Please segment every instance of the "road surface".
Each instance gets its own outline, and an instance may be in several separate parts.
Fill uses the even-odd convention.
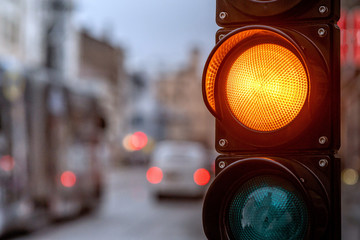
[[[30,234],[14,238],[18,240],[79,240],[83,239],[90,240],[117,240],[121,239],[132,240],[159,240],[163,239],[176,240],[198,240],[205,239],[202,229],[201,216],[202,200],[176,199],[167,199],[159,201],[153,198],[147,188],[147,184],[145,176],[146,168],[133,167],[116,170],[112,170],[108,175],[108,186],[102,207],[95,213],[62,223],[53,224],[43,229]]]

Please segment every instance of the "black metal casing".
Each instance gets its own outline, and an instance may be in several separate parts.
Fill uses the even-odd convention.
[[[216,120],[216,150],[221,153],[235,153],[239,154],[255,152],[256,153],[260,151],[265,153],[282,151],[293,152],[301,151],[320,152],[326,154],[331,154],[336,152],[340,146],[340,74],[339,51],[339,37],[340,32],[337,26],[333,24],[312,24],[310,25],[273,26],[257,25],[246,26],[234,30],[230,29],[220,29],[216,36],[226,35],[217,45],[214,49],[209,58],[223,42],[232,35],[244,29],[261,28],[268,29],[281,33],[293,42],[302,56],[308,69],[310,81],[309,82],[310,87],[308,97],[305,104],[299,115],[288,125],[278,130],[270,132],[258,132],[247,128],[237,121],[228,108],[222,83],[225,79],[220,72],[215,86]],[[318,30],[321,28],[326,30],[326,36],[322,37],[318,36]],[[227,143],[223,146],[218,145],[221,139],[226,139]],[[320,141],[321,136],[327,138],[325,143]],[[225,60],[222,65],[227,65]],[[207,62],[206,69],[209,62]]]
[[[232,239],[227,230],[226,215],[226,209],[229,200],[236,190],[238,186],[253,177],[263,174],[269,174],[280,176],[286,181],[289,181],[296,185],[304,197],[310,216],[309,225],[305,239],[334,240],[341,239],[341,229],[340,203],[340,199],[336,197],[340,195],[340,159],[330,155],[271,155],[266,157],[250,155],[244,156],[219,156],[216,161],[216,177],[208,191],[204,202],[203,211],[203,221],[204,231],[208,239],[212,240],[223,239]],[[326,160],[328,164],[322,166],[318,165],[321,160]],[[220,168],[220,161],[224,167]]]
[[[239,26],[244,24],[265,23],[271,24],[275,23],[283,23],[287,24],[293,22],[304,22],[308,21],[313,23],[321,21],[328,22],[333,20],[337,21],[340,16],[340,0],[285,0],[266,1],[252,0],[216,0],[216,23],[222,27],[228,27]]]

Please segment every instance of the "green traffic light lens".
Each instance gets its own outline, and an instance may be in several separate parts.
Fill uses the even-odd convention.
[[[227,213],[228,226],[231,234],[234,239],[259,240],[297,240],[304,239],[308,226],[308,213],[306,204],[300,193],[296,189],[292,183],[279,177],[270,175],[266,175],[253,178],[241,185],[230,201]]]

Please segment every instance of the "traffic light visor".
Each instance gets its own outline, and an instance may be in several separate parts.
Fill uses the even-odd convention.
[[[252,29],[238,32],[229,37],[217,47],[214,53],[210,56],[205,72],[204,84],[206,99],[211,110],[217,114],[215,100],[222,99],[221,104],[222,109],[226,105],[235,119],[244,126],[250,129],[261,132],[268,132],[277,130],[286,126],[296,118],[302,109],[308,96],[309,88],[309,80],[306,66],[301,55],[293,43],[279,33],[266,29]],[[214,96],[219,93],[218,99]]]
[[[243,12],[248,15],[258,17],[277,17],[282,14],[287,13],[297,5],[303,1],[299,0],[244,0],[238,1],[220,0],[227,2],[235,7],[238,11]]]

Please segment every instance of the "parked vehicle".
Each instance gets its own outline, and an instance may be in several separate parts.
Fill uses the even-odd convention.
[[[102,160],[98,150],[105,128],[104,120],[99,103],[98,94],[86,86],[73,86],[57,80],[55,75],[50,75],[46,72],[39,74],[22,71],[3,65],[0,69],[0,235],[8,231],[21,229],[31,230],[51,220],[74,216],[86,210],[93,210],[99,205],[103,191]]]
[[[150,190],[156,197],[171,196],[201,197],[204,193],[207,185],[210,180],[209,164],[208,160],[207,151],[200,143],[193,142],[173,141],[165,141],[159,143],[156,147],[153,154],[147,174],[147,179],[150,183]]]

